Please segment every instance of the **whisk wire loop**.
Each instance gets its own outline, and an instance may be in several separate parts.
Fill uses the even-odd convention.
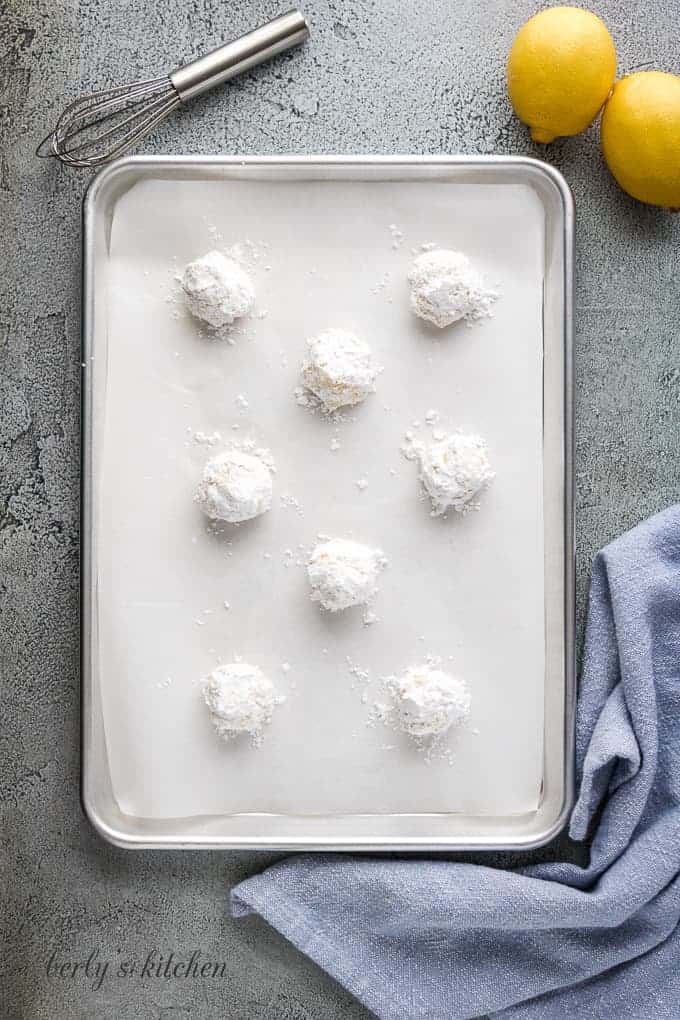
[[[248,34],[166,75],[97,91],[76,100],[65,109],[53,130],[38,146],[36,154],[41,157],[55,157],[71,167],[94,168],[103,165],[123,154],[144,138],[179,105],[271,57],[303,42],[309,37],[309,31],[305,19],[299,11],[291,11]]]

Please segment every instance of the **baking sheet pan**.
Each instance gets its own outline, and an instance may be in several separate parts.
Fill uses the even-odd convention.
[[[558,175],[538,162],[509,159],[168,159],[124,160],[97,177],[85,205],[83,679],[84,799],[87,812],[104,836],[124,846],[421,847],[532,846],[550,837],[569,804],[573,694],[569,327],[572,213],[568,192]],[[396,671],[436,654],[467,678],[474,698],[471,725],[450,740],[450,753],[429,761],[407,741],[370,720],[382,676]],[[479,514],[434,521],[418,498],[414,470],[398,449],[408,427],[429,434],[424,418],[432,408],[440,414],[436,427],[464,427],[485,435],[498,476]],[[258,521],[222,536],[209,534],[190,496],[210,448],[195,437],[217,431],[226,437],[250,437],[271,448],[277,463],[275,510]],[[297,406],[293,395],[306,336],[332,325],[352,328],[369,341],[384,368],[377,395],[337,426]],[[416,321],[407,308],[405,276],[414,249],[425,243],[461,248],[502,291],[491,321],[439,333]],[[364,628],[360,612],[326,617],[307,599],[303,554],[319,533],[351,535],[382,547],[390,560],[375,609],[379,621]],[[236,244],[252,265],[259,302],[233,346],[201,337],[178,297],[176,275],[191,257]],[[213,735],[200,696],[200,677],[235,655],[259,663],[287,697],[259,750],[241,741],[224,747]]]

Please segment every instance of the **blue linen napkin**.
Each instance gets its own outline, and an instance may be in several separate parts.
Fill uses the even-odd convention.
[[[600,551],[593,566],[577,723],[577,775],[581,790],[570,820],[570,836],[581,841],[593,826],[590,862],[586,869],[571,863],[553,863],[509,870],[462,863],[308,855],[292,857],[241,883],[231,892],[234,916],[258,912],[384,1020],[461,1020],[487,1014],[516,1018],[620,1020],[679,1020],[680,1008],[680,506],[674,506],[640,525]]]

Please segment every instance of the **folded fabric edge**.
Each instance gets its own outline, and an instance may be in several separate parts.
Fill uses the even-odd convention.
[[[241,883],[230,891],[230,913],[236,919],[256,913],[281,934],[299,950],[311,959],[379,1018],[381,1005],[376,990],[369,986],[376,978],[375,973],[363,973],[337,945],[320,924],[315,929],[309,918],[286,896],[277,889],[277,903],[257,890],[257,876]]]

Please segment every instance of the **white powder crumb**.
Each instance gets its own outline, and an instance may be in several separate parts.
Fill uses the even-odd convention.
[[[371,393],[375,392],[379,367],[375,362],[369,346],[353,333],[342,329],[329,329],[308,340],[308,355],[302,364],[302,380],[307,393],[306,398],[309,406],[309,393],[319,401],[327,412],[331,413],[344,406],[357,405]],[[306,395],[296,390],[296,398],[301,404]],[[315,406],[313,398],[310,406]]]
[[[371,289],[371,294],[377,294],[385,290],[388,285],[390,281],[390,273],[386,272],[380,279]]]
[[[322,607],[332,613],[357,605],[365,605],[377,593],[377,581],[380,573],[387,565],[387,560],[379,549],[373,548],[351,540],[334,538],[320,543],[314,548],[307,565],[312,600],[320,602]]]
[[[362,668],[353,661],[350,656],[346,656],[346,662],[348,667],[348,671],[355,681],[362,684],[368,684],[371,682],[370,671]]]
[[[412,264],[408,277],[411,288],[411,309],[416,315],[441,329],[463,319],[469,324],[492,315],[492,306],[499,294],[486,286],[482,277],[463,253],[446,250],[430,250],[418,255]]]
[[[337,452],[341,447],[341,442],[337,436],[333,436],[330,442],[329,447],[332,452]]]
[[[487,488],[495,476],[490,466],[485,442],[481,437],[464,433],[444,434],[443,438],[429,445],[420,444],[411,431],[407,431],[401,450],[406,459],[418,461],[419,467],[419,480],[432,505],[432,516],[442,516],[450,508],[463,514],[480,507],[475,497]]]
[[[275,707],[284,701],[283,695],[278,694],[272,683],[258,667],[241,662],[234,663],[217,668],[207,677],[203,689],[203,696],[214,727],[219,737],[226,741],[243,734],[249,735],[255,745],[260,743],[263,730],[270,724]]]
[[[272,476],[274,464],[268,451],[253,450],[250,443],[240,447],[230,447],[208,460],[204,468],[202,481],[196,490],[195,499],[209,519],[237,523],[252,519],[268,511],[271,507],[273,487]]]
[[[182,276],[181,284],[189,309],[194,316],[216,330],[232,324],[235,320],[245,315],[251,310],[255,296],[255,290],[250,277],[238,263],[217,251],[213,251],[187,265]]]
[[[398,228],[396,224],[393,223],[389,225],[389,229],[392,239],[392,248],[395,250],[399,249],[402,245],[404,241],[404,233]]]
[[[173,681],[172,676],[167,676],[164,680],[160,681],[155,686],[160,689],[165,689],[172,685]]]
[[[372,625],[380,620],[374,611],[366,610],[363,615],[362,620],[364,626],[367,627]]]
[[[271,560],[272,556],[271,557],[271,553],[267,552],[263,552],[263,558],[266,560]]]
[[[438,442],[444,440],[446,437],[446,431],[439,429],[434,429],[432,432],[432,438]]]
[[[211,433],[207,433],[200,431],[196,431],[193,435],[194,442],[198,445],[201,445],[210,447],[219,444],[222,440],[221,432],[215,431]],[[188,431],[191,432],[191,427],[188,427]]]
[[[368,480],[364,475],[355,481],[356,488],[360,491],[365,491],[369,484]]]
[[[285,662],[281,664],[281,670],[286,674],[290,672],[291,668],[291,667],[290,663],[286,662]]]
[[[432,426],[438,422],[440,417],[439,412],[435,409],[431,409],[426,412],[425,421],[428,425]]]
[[[282,493],[279,498],[282,507],[291,508],[295,510],[301,517],[305,514],[302,506],[298,500],[290,493]]]
[[[230,602],[226,600],[224,600],[223,605],[225,610],[230,610],[231,606]]]
[[[249,402],[247,398],[242,394],[238,394],[235,399],[235,402],[239,409],[243,411],[247,410],[249,407]]]
[[[197,625],[200,626],[205,626],[205,621],[198,618],[195,618],[193,622]]]

